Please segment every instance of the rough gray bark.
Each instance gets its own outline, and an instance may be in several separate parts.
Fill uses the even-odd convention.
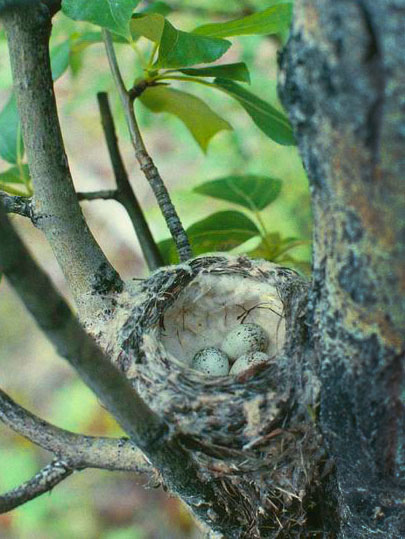
[[[355,1],[296,0],[292,34],[281,59],[282,74],[280,88],[281,97],[294,125],[302,157],[310,179],[314,214],[314,273],[310,298],[309,337],[314,347],[314,362],[322,383],[320,421],[336,471],[328,496],[336,501],[336,530],[340,537],[403,537],[405,533],[405,412],[404,337],[403,333],[405,308],[404,285],[405,252],[404,191],[403,174],[405,133],[404,110],[405,35],[403,31],[405,4],[403,0]]]
[[[6,30],[12,71],[27,158],[34,187],[33,210],[36,217],[36,226],[43,231],[66,277],[83,321],[106,308],[106,297],[122,289],[122,282],[97,244],[85,222],[77,200],[62,139],[55,101],[49,55],[49,39],[51,28],[51,13],[45,5],[33,1],[30,5],[4,11],[1,18]]]

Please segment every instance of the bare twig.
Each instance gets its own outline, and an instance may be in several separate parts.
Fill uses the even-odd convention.
[[[33,215],[32,201],[31,197],[16,196],[5,193],[0,191],[0,204],[2,204],[7,214],[8,213],[12,213],[16,214],[32,219]]]
[[[103,28],[103,35],[107,54],[112,74],[116,84],[123,107],[132,143],[135,150],[135,155],[140,165],[141,169],[148,181],[154,193],[160,208],[175,244],[181,261],[185,261],[192,257],[192,252],[187,235],[183,227],[158,170],[147,151],[137,123],[134,111],[134,95],[128,92],[123,81],[119,68],[110,33]]]
[[[123,438],[117,439],[89,436],[73,433],[55,426],[38,417],[19,405],[0,389],[0,420],[11,429],[42,448],[53,453],[57,457],[68,462],[72,468],[95,468],[111,470],[128,471],[143,473],[151,470],[142,453],[129,439]]]
[[[113,118],[106,93],[98,93],[97,95],[103,129],[117,185],[115,199],[123,205],[129,215],[139,241],[144,256],[147,264],[150,270],[156,269],[164,265],[162,257],[150,230],[138,201],[131,187],[128,176],[119,149]]]
[[[101,191],[85,192],[77,192],[77,197],[79,201],[90,201],[102,199],[105,200],[112,200],[110,199],[117,200],[117,190],[99,190]]]
[[[122,204],[126,210],[130,218],[135,230],[144,256],[149,269],[153,270],[164,265],[160,252],[153,238],[138,202],[132,190],[125,170],[122,165],[122,175],[112,156],[113,165],[117,184],[117,189],[88,192],[77,192],[77,200],[82,201],[107,200],[114,200]],[[13,213],[30,219],[35,226],[37,223],[37,218],[34,211],[32,197],[27,197],[10,195],[0,191],[0,204],[2,203],[6,213]],[[109,131],[108,136],[110,141],[109,145],[113,146],[114,144],[111,140],[115,135],[114,131]],[[122,163],[119,152],[115,158]],[[114,150],[110,148],[110,155],[113,155]]]
[[[15,232],[0,205],[0,269],[15,289],[41,328],[54,345],[61,356],[66,358],[104,405],[114,416],[136,445],[143,451],[154,467],[159,470],[168,488],[183,499],[197,515],[213,528],[226,521],[226,506],[221,498],[217,496],[213,484],[205,482],[199,475],[191,454],[181,444],[180,437],[170,432],[168,425],[151,410],[132,387],[129,382],[107,358],[91,337],[86,333],[43,271],[34,261]]]
[[[43,494],[52,490],[52,488],[72,474],[74,470],[68,463],[62,460],[56,459],[42,469],[33,477],[18,487],[0,496],[0,514],[5,513]]]
[[[79,309],[79,313],[84,321],[105,308],[114,292],[122,289],[122,282],[93,237],[83,217],[75,192],[60,128],[53,86],[49,54],[49,38],[51,27],[50,12],[39,2],[28,3],[25,7],[15,3],[1,15],[1,21],[6,29],[13,79],[27,158],[34,188],[34,212],[38,218],[36,224],[44,233],[67,279]],[[101,280],[106,294],[94,293]]]
[[[22,216],[30,218],[35,224],[36,218],[40,219],[40,215],[36,216],[33,205],[33,197],[28,197],[11,195],[7,193],[0,191],[0,203],[2,203],[6,213],[11,213],[18,214]],[[117,190],[100,190],[102,191],[86,192],[77,192],[77,198],[80,202],[84,200],[89,201],[100,199],[108,200],[117,198]]]

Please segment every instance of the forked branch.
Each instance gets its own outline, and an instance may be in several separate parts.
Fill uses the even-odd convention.
[[[0,389],[0,420],[7,426],[33,443],[52,453],[58,458],[69,463],[70,467],[75,469],[94,468],[121,471],[130,471],[143,473],[151,470],[142,453],[129,439],[124,438],[116,439],[104,437],[94,437],[73,433],[57,427],[38,417],[18,404]]]
[[[83,217],[75,192],[61,134],[53,86],[49,54],[49,40],[51,25],[50,11],[39,1],[24,4],[16,3],[0,14],[7,35],[13,79],[27,158],[34,187],[33,209],[37,217],[36,224],[44,233],[67,279],[83,320],[104,309],[107,296],[121,289],[123,283],[108,261],[92,235]],[[103,294],[96,293],[99,282],[103,282]]]
[[[168,488],[175,494],[179,495],[192,509],[196,515],[213,527],[223,529],[227,528],[226,505],[222,499],[216,495],[213,484],[204,481],[199,475],[191,455],[182,445],[180,440],[164,421],[153,412],[132,387],[129,382],[108,359],[94,341],[83,329],[63,299],[55,289],[46,274],[33,260],[9,222],[0,205],[0,268],[16,291],[45,334],[55,346],[60,355],[66,358],[104,405],[114,416],[133,441],[145,454],[153,466],[159,470]]]
[[[0,514],[10,511],[45,493],[50,491],[58,484],[72,474],[74,470],[69,463],[59,459],[56,459],[42,469],[29,480],[25,482],[18,487],[0,496]]]

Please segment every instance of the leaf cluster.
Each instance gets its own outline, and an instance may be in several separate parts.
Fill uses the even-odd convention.
[[[228,251],[236,248],[254,238],[260,238],[260,243],[247,254],[254,258],[261,258],[280,263],[287,262],[297,267],[303,271],[308,271],[307,267],[296,260],[289,254],[290,250],[306,242],[292,237],[282,238],[279,232],[268,232],[260,213],[275,201],[280,195],[282,184],[280,179],[265,176],[253,175],[233,175],[209,181],[194,188],[193,192],[226,201],[239,206],[248,212],[249,216],[239,211],[219,211],[191,225],[186,231],[195,255],[218,251]],[[178,258],[173,240],[167,239],[159,243],[159,247],[166,264],[173,264],[178,263]]]
[[[142,38],[150,43],[150,58],[143,61],[144,88],[138,100],[153,113],[167,113],[177,116],[185,125],[203,151],[207,151],[210,140],[220,131],[233,129],[231,125],[199,97],[171,86],[175,82],[198,84],[223,93],[234,100],[245,110],[257,127],[271,139],[282,145],[295,144],[290,123],[284,114],[243,86],[250,83],[249,69],[245,63],[217,63],[231,46],[230,38],[235,36],[285,34],[291,21],[292,0],[267,0],[265,10],[234,20],[200,25],[190,32],[177,29],[167,18],[171,11],[170,6],[160,1],[151,3],[144,10],[136,10],[140,0],[62,0],[62,12],[74,21],[85,21],[110,31],[116,43],[125,44],[137,51],[137,42]],[[192,225],[187,231],[196,255],[215,250],[230,250],[255,237],[259,237],[262,243],[249,254],[280,262],[287,260],[287,252],[300,243],[294,238],[282,238],[278,233],[268,232],[259,213],[277,198],[281,189],[281,180],[262,176],[245,175],[225,177],[205,183],[196,188],[195,192],[239,205],[249,212],[253,218],[235,210],[218,212]],[[28,196],[33,193],[27,165],[23,164],[23,147],[14,95],[0,113],[0,156],[13,166],[0,175],[0,189],[12,194]],[[70,66],[74,70],[80,63],[76,59],[88,47],[102,41],[102,31],[76,31],[66,40],[50,49],[53,80],[57,80]],[[166,263],[173,263],[177,261],[173,240],[165,240],[159,244]],[[134,87],[141,82],[135,79]]]

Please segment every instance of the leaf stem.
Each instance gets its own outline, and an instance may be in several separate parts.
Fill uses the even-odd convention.
[[[6,183],[0,183],[0,190],[4,191],[11,195],[21,196],[22,197],[26,197],[28,196],[26,192],[22,191],[19,189],[12,187],[8,186],[10,185]]]
[[[155,42],[152,48],[152,49],[149,60],[147,65],[146,70],[148,70],[152,68],[154,59],[157,51],[159,47],[159,43]]]

